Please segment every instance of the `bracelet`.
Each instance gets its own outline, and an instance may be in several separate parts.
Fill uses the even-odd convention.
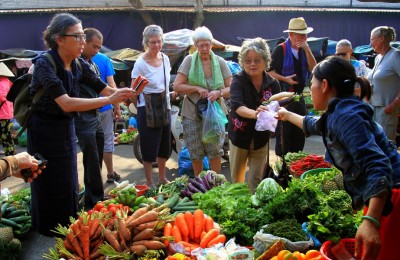
[[[221,88],[219,91],[220,93],[220,97],[223,97],[223,93]]]
[[[366,215],[364,216],[362,216],[361,219],[364,220],[368,220],[374,223],[377,228],[379,229],[380,227],[380,222],[376,219],[373,217]]]

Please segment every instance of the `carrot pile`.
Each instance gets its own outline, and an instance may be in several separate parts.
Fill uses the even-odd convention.
[[[174,237],[173,241],[168,240],[164,240],[164,245],[168,247],[169,253],[174,252],[174,243],[180,244],[184,249],[186,254],[190,254],[191,251],[197,248],[208,248],[219,243],[225,243],[226,239],[226,235],[220,234],[220,229],[209,216],[205,217],[204,212],[200,209],[196,209],[193,214],[191,212],[179,213],[176,216],[173,224],[167,223],[164,227],[164,237]]]
[[[170,209],[164,205],[156,208],[150,206],[136,210],[132,215],[128,216],[128,212],[123,208],[118,210],[114,217],[111,211],[107,213],[99,212],[93,212],[89,214],[86,212],[80,212],[78,220],[71,218],[71,225],[67,228],[61,226],[57,227],[57,233],[65,236],[61,243],[57,243],[56,246],[60,256],[69,259],[80,259],[84,260],[97,259],[103,259],[107,256],[125,255],[129,254],[132,255],[141,256],[145,254],[147,250],[161,250],[165,249],[164,239],[173,239],[170,237],[162,237],[165,224],[174,220],[174,217],[169,213]]]
[[[66,236],[57,247],[62,257],[71,257],[71,254],[76,259],[82,259],[86,260],[93,259],[98,259],[101,255],[98,251],[98,246],[104,242],[102,231],[103,230],[102,226],[108,226],[113,220],[111,217],[111,213],[109,214],[98,213],[89,215],[85,212],[80,214],[78,219],[71,218],[71,225],[67,228],[60,226],[56,228],[57,233]]]

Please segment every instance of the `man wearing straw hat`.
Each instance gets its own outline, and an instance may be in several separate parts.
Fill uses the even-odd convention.
[[[15,154],[15,145],[11,133],[11,128],[13,123],[9,120],[13,118],[13,103],[7,100],[6,97],[9,90],[13,83],[7,77],[14,77],[14,75],[2,61],[0,64],[0,142],[2,143],[4,150],[6,156],[13,155]]]
[[[268,73],[272,76],[279,80],[281,87],[281,91],[294,92],[298,94],[302,93],[305,86],[311,74],[312,70],[317,63],[310,48],[307,43],[307,34],[313,31],[313,28],[308,27],[303,17],[290,19],[288,29],[282,32],[287,32],[289,37],[281,44],[275,47],[272,53],[272,62]],[[301,129],[288,122],[283,122],[279,122],[277,128],[276,145],[275,149],[278,156],[282,156],[289,152],[297,152],[303,150],[305,142],[305,136]],[[300,102],[295,102],[288,105],[287,110],[294,112],[301,115],[305,115],[306,111],[304,99],[300,98]],[[280,131],[282,123],[283,123],[283,132]]]

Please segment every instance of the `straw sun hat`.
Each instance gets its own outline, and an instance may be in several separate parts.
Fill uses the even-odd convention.
[[[292,32],[300,34],[307,34],[313,31],[313,28],[311,27],[307,27],[307,25],[303,17],[299,17],[297,18],[292,18],[289,23],[288,30],[282,31],[285,32]]]
[[[14,75],[3,62],[0,62],[0,76],[12,77],[16,77]]]

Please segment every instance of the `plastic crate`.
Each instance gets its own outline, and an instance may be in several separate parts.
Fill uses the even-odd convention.
[[[336,260],[330,249],[336,245],[331,241],[325,241],[322,245],[320,249],[320,251],[323,257],[327,260]],[[346,238],[344,239],[340,239],[339,243],[341,243],[348,252],[354,257],[355,249],[355,239],[353,238]]]

